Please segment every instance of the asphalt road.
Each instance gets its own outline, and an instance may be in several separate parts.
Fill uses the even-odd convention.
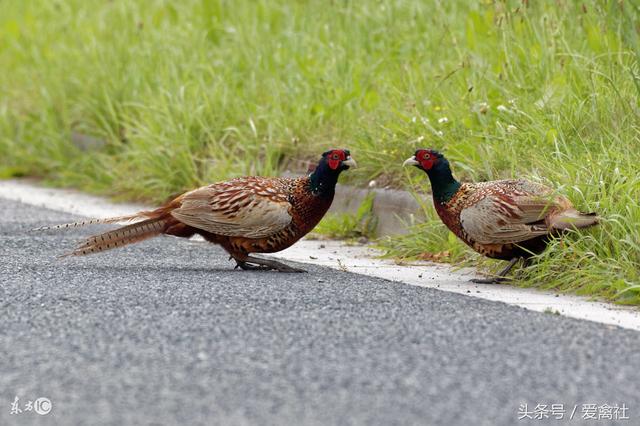
[[[573,425],[580,423],[584,404],[625,404],[630,420],[619,423],[640,425],[640,332],[530,311],[518,307],[311,266],[308,274],[235,271],[221,250],[205,244],[164,237],[100,255],[62,260],[55,259],[91,229],[30,234],[29,228],[71,220],[73,216],[0,199],[0,424],[186,424],[381,424],[477,425],[564,424],[562,420],[519,420],[519,404],[564,404],[565,420],[577,404]],[[39,415],[33,411],[11,414],[10,409],[17,395],[21,410],[28,401],[47,396],[54,406],[49,414]],[[611,421],[592,421],[588,424],[607,424]]]

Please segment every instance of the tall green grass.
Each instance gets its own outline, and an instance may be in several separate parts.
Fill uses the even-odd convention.
[[[37,175],[54,183],[123,198],[157,201],[202,183],[244,174],[277,174],[287,170],[304,170],[307,161],[329,146],[348,146],[362,167],[345,175],[354,183],[376,180],[390,186],[428,191],[426,178],[399,166],[417,147],[436,147],[449,155],[458,178],[476,180],[521,176],[537,179],[562,190],[582,209],[597,211],[607,219],[600,228],[557,241],[525,275],[526,282],[599,293],[627,303],[640,303],[639,109],[640,84],[638,6],[631,1],[315,1],[255,0],[222,1],[27,0],[0,2],[0,175]],[[430,221],[393,246],[397,255],[449,251],[456,261],[470,256],[431,215]]]

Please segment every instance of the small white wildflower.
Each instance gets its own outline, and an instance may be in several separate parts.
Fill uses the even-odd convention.
[[[368,184],[369,188],[373,188],[377,186],[377,182],[375,180],[371,180]]]
[[[421,117],[421,121],[423,125],[426,125],[429,121],[430,120],[426,117]]]
[[[438,119],[438,123],[440,124],[444,124],[449,122],[448,118],[446,117],[442,117]]]
[[[519,129],[515,126],[510,124],[506,128],[507,132],[510,133],[517,131]]]
[[[416,123],[417,119],[416,115],[415,117],[414,115],[411,119],[412,124],[413,123]]]
[[[497,110],[501,112],[509,112],[509,109],[505,106],[501,104],[496,107]]]
[[[440,137],[443,137],[444,135],[443,131],[436,131],[436,135]]]
[[[416,140],[416,142],[420,142],[424,141],[425,137],[421,135],[422,136],[419,136]]]

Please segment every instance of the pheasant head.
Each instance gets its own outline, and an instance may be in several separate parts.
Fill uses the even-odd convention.
[[[403,164],[403,166],[412,165],[429,173],[436,165],[441,166],[445,163],[448,168],[448,162],[444,156],[439,152],[435,150],[429,149],[419,149],[415,152],[414,156],[406,160]]]
[[[309,174],[310,188],[311,192],[315,195],[320,195],[333,196],[338,178],[341,172],[357,165],[355,161],[351,158],[349,150],[343,149],[332,149],[323,153],[321,158],[314,170]]]
[[[435,200],[439,202],[447,202],[453,197],[460,187],[461,184],[453,177],[448,160],[438,151],[431,149],[417,149],[415,154],[404,162],[402,166],[412,165],[426,172],[430,180],[432,187]]]

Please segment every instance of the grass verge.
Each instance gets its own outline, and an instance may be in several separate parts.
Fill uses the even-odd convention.
[[[567,194],[579,208],[599,213],[607,219],[599,229],[571,236],[553,245],[527,273],[527,283],[603,295],[625,303],[640,303],[640,180],[637,173],[640,162],[640,68],[638,64],[638,5],[629,1],[387,1],[252,1],[190,0],[179,3],[157,0],[143,2],[88,0],[48,1],[0,2],[0,145],[0,176],[40,176],[53,183],[128,199],[154,201],[207,182],[245,174],[277,174],[287,170],[305,170],[306,162],[330,145],[348,146],[362,167],[345,177],[353,183],[375,180],[387,186],[426,190],[425,178],[401,169],[400,164],[417,147],[435,147],[447,152],[459,179],[478,180],[524,176],[545,182]],[[470,256],[430,215],[431,220],[394,244],[399,254],[447,252],[453,262]]]

